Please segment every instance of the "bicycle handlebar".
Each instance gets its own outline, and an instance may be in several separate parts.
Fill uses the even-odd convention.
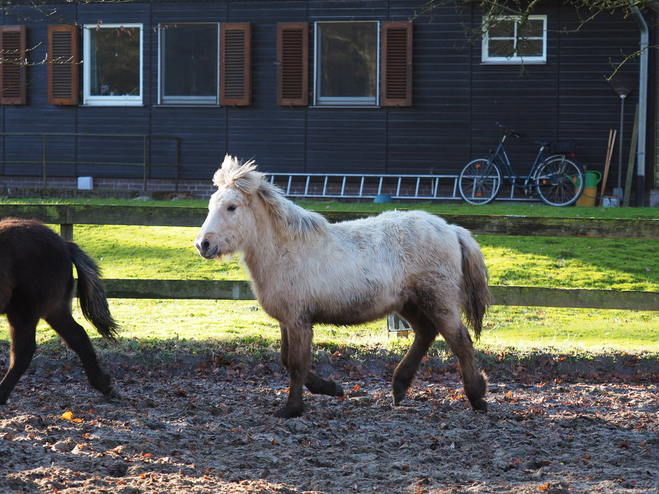
[[[496,125],[500,132],[504,133],[506,135],[513,136],[517,138],[524,137],[524,134],[523,134],[511,129],[507,129],[503,124],[497,122],[495,125]]]

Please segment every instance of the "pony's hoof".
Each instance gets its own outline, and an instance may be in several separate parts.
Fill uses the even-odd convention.
[[[393,402],[394,406],[398,406],[404,399],[407,393],[407,387],[398,382],[394,382],[393,387],[392,393],[393,397]]]
[[[275,412],[274,416],[278,418],[282,418],[287,419],[299,417],[303,414],[304,408],[302,407],[294,407],[287,405]]]
[[[104,393],[104,397],[111,399],[120,399],[121,397],[118,391],[113,387],[111,387],[108,391]]]
[[[474,411],[488,412],[488,405],[486,401],[482,399],[478,399],[470,402]]]

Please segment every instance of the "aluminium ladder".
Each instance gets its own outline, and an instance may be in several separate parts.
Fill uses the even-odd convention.
[[[267,173],[271,182],[282,188],[288,197],[307,199],[373,199],[378,196],[387,195],[393,200],[462,200],[458,188],[459,175],[436,175],[432,174],[420,175],[392,174],[349,174],[283,173]],[[509,193],[500,194],[498,199],[510,201],[530,201],[531,197],[516,193],[517,187],[510,187]]]

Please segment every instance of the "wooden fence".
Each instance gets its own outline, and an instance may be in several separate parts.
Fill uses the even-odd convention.
[[[475,235],[503,235],[593,238],[659,239],[659,220],[562,218],[548,218],[517,216],[462,215],[441,215],[446,221],[466,227]],[[68,239],[73,238],[73,224],[88,224],[200,227],[208,213],[206,208],[138,205],[134,206],[92,205],[34,205],[0,204],[0,217],[10,216],[37,219],[50,224],[59,224],[62,236]],[[640,310],[659,311],[659,292],[648,292],[546,288],[511,286],[491,286],[494,305]],[[255,298],[247,281],[105,279],[108,295],[112,298],[212,299],[251,300]],[[375,213],[347,212],[321,212],[330,222],[367,217]]]

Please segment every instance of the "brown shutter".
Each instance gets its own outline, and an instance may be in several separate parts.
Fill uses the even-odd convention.
[[[220,63],[220,105],[247,106],[251,104],[251,27],[250,23],[222,23],[221,28],[221,35],[220,46],[221,50]]]
[[[77,26],[57,25],[48,25],[48,103],[58,105],[78,105],[78,69],[79,65],[78,52],[78,30]]]
[[[0,104],[21,105],[26,103],[26,67],[25,63],[26,51],[26,33],[25,26],[0,26]]]
[[[383,22],[382,27],[382,47],[381,102],[381,106],[412,106],[412,22]]]
[[[309,28],[308,23],[302,22],[298,23],[277,23],[277,104],[281,106],[307,106],[309,94],[308,70],[309,58]]]

